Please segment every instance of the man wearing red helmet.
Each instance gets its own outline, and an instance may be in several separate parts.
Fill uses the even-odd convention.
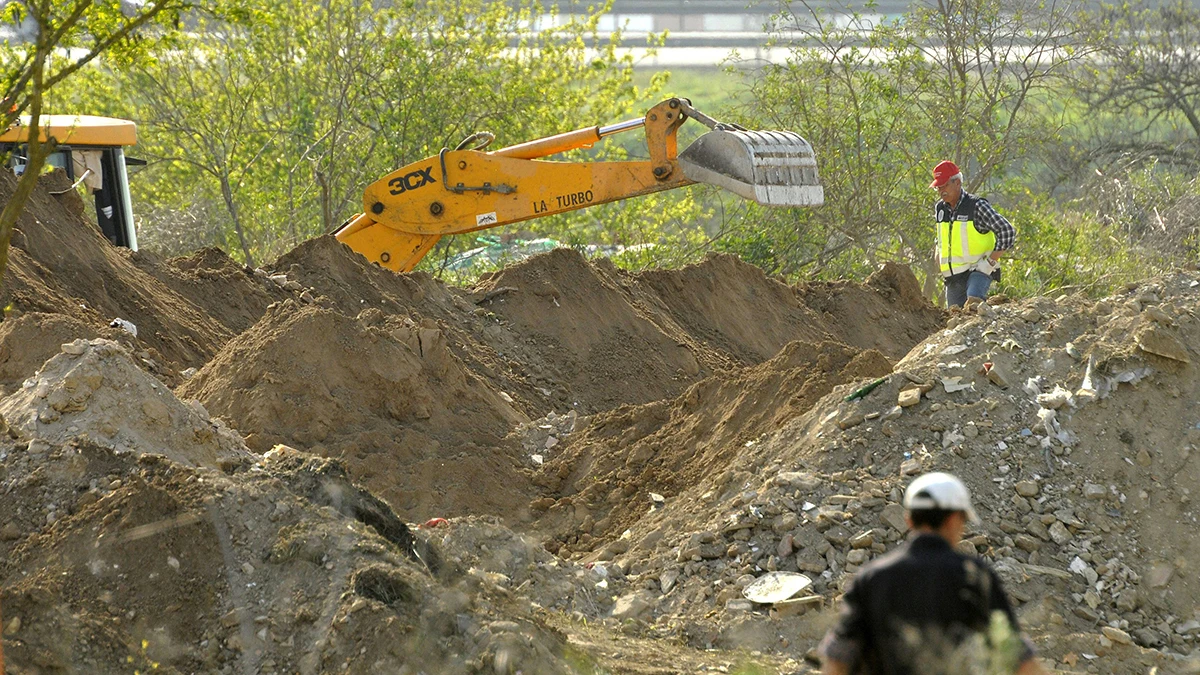
[[[929,187],[937,189],[940,199],[934,207],[937,226],[937,243],[936,250],[939,266],[946,288],[947,304],[971,310],[985,299],[993,278],[998,275],[1000,256],[1014,245],[1016,229],[984,199],[967,193],[962,187],[962,173],[954,162],[947,160],[939,163],[933,170],[933,181]]]

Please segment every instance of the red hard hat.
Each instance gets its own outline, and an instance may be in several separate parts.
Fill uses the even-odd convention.
[[[933,170],[933,175],[934,179],[930,186],[932,188],[937,188],[943,186],[952,178],[960,174],[961,172],[958,166],[952,161],[946,160],[939,163]]]

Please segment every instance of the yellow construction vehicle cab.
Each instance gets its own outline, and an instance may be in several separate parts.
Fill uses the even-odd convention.
[[[55,150],[46,160],[47,165],[64,169],[72,181],[86,185],[95,200],[98,224],[106,237],[116,245],[137,250],[137,241],[128,186],[127,165],[142,165],[143,161],[125,157],[124,148],[136,144],[137,136],[134,121],[86,115],[47,115],[40,117],[38,128],[41,141],[53,138],[57,143]],[[24,118],[0,134],[0,152],[11,168],[19,173],[23,171],[26,161],[25,145],[30,137],[29,118]]]
[[[719,122],[695,110],[686,98],[671,98],[652,107],[644,117],[608,126],[593,126],[484,153],[493,136],[486,132],[474,133],[456,147],[398,169],[365,188],[363,213],[351,218],[334,236],[373,262],[399,272],[411,271],[442,236],[489,228],[698,183],[714,184],[766,206],[818,206],[824,202],[812,147],[796,133],[783,131],[752,131]],[[604,137],[644,127],[649,160],[613,162],[547,162],[544,157],[591,146]],[[711,129],[678,154],[676,130],[689,117]]]

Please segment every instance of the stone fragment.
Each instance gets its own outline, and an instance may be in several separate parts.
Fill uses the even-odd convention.
[[[844,546],[849,540],[850,536],[849,532],[840,526],[835,526],[825,532],[824,536],[827,541],[836,546]]]
[[[942,438],[942,444],[943,450],[965,442],[965,436],[956,430],[951,430],[943,433]]]
[[[1126,613],[1135,611],[1138,608],[1140,599],[1135,588],[1125,588],[1118,596],[1116,600],[1116,606],[1118,610]]]
[[[1022,550],[1031,553],[1041,548],[1041,542],[1036,539],[1035,538],[1025,534],[1017,534],[1014,538],[1015,545]]]
[[[799,518],[795,513],[788,511],[776,517],[772,523],[772,530],[777,533],[783,533],[788,532],[796,528],[799,523]]]
[[[1177,325],[1174,319],[1163,310],[1156,306],[1150,306],[1143,309],[1143,314],[1150,320],[1165,326],[1172,327]]]
[[[1149,452],[1144,447],[1138,451],[1135,459],[1138,465],[1142,467],[1149,467],[1153,463],[1153,459]]]
[[[919,389],[914,388],[901,391],[898,398],[898,406],[902,408],[911,407],[920,402],[921,393]]]
[[[12,522],[8,522],[1,526],[0,527],[0,541],[11,541],[19,539],[21,535],[20,529]]]
[[[1135,298],[1140,304],[1147,305],[1153,305],[1162,302],[1154,287],[1147,287],[1139,291]]]
[[[846,557],[848,563],[859,565],[863,564],[870,559],[870,551],[863,549],[854,549],[849,552]]]
[[[1074,537],[1067,527],[1060,522],[1056,521],[1049,527],[1049,534],[1052,540],[1057,544],[1061,546],[1069,542]]]
[[[1190,363],[1190,356],[1186,347],[1179,339],[1157,324],[1151,324],[1144,327],[1136,336],[1136,343],[1138,348],[1145,352],[1184,363]]]
[[[898,532],[904,533],[908,528],[906,520],[906,510],[899,504],[892,503],[885,506],[880,517],[883,523],[889,526]]]
[[[725,606],[728,611],[735,612],[747,612],[752,610],[754,606],[753,602],[744,598],[734,598],[727,600]]]
[[[673,569],[667,569],[659,575],[659,583],[662,594],[668,594],[675,586],[680,574],[679,570]]]
[[[1015,488],[1016,492],[1023,497],[1035,497],[1039,493],[1040,488],[1037,482],[1032,480],[1025,480],[1016,483]]]
[[[1092,500],[1098,500],[1105,499],[1108,493],[1107,489],[1100,485],[1092,483],[1085,483],[1083,492],[1086,498]]]
[[[1034,536],[1043,541],[1049,541],[1051,538],[1050,534],[1046,526],[1039,520],[1033,520],[1027,525],[1026,530],[1030,535]]]
[[[994,364],[987,372],[987,377],[990,382],[1000,388],[1005,389],[1009,387],[1011,382],[1011,378],[1005,369],[998,365]]]
[[[1145,627],[1134,630],[1133,635],[1134,640],[1142,647],[1153,649],[1163,646],[1164,640],[1162,636],[1152,629]]]
[[[1020,313],[1020,318],[1030,323],[1035,323],[1041,320],[1042,316],[1041,312],[1037,309],[1033,307],[1029,307]]]
[[[1101,626],[1101,632],[1103,635],[1117,644],[1126,645],[1132,644],[1132,639],[1130,635],[1124,631],[1110,626]]]
[[[611,614],[612,618],[619,620],[638,619],[644,616],[652,606],[652,599],[643,591],[638,591],[621,596],[615,601]]]
[[[779,558],[785,558],[793,553],[794,549],[794,540],[792,534],[788,533],[782,537],[776,548],[776,553]]]
[[[83,339],[78,339],[70,343],[63,343],[60,348],[63,353],[71,355],[81,355],[87,350],[87,341]]]
[[[898,404],[882,415],[881,419],[886,422],[900,418],[904,410]]]
[[[874,538],[871,531],[866,531],[854,536],[850,540],[850,544],[853,549],[863,549],[870,548],[874,542]]]
[[[1179,624],[1175,627],[1175,632],[1180,635],[1188,636],[1193,635],[1200,634],[1200,620],[1193,619]]]
[[[1042,407],[1054,410],[1060,409],[1071,400],[1071,392],[1057,385],[1056,385],[1053,391],[1040,394],[1036,397],[1038,402]]]
[[[860,412],[852,412],[838,420],[838,425],[840,429],[844,430],[852,428],[861,424],[865,421],[865,415]]]
[[[1088,605],[1077,605],[1072,609],[1072,613],[1078,617],[1092,623],[1099,621],[1100,617],[1098,613],[1087,606]]]

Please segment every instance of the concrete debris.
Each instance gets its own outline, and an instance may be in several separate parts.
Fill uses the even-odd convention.
[[[913,406],[920,402],[921,396],[920,390],[916,388],[911,388],[900,391],[899,393],[898,402],[898,407],[904,408]]]
[[[1176,337],[1157,324],[1152,324],[1144,327],[1136,336],[1136,344],[1141,351],[1186,364],[1191,363],[1190,355],[1186,346]]]

